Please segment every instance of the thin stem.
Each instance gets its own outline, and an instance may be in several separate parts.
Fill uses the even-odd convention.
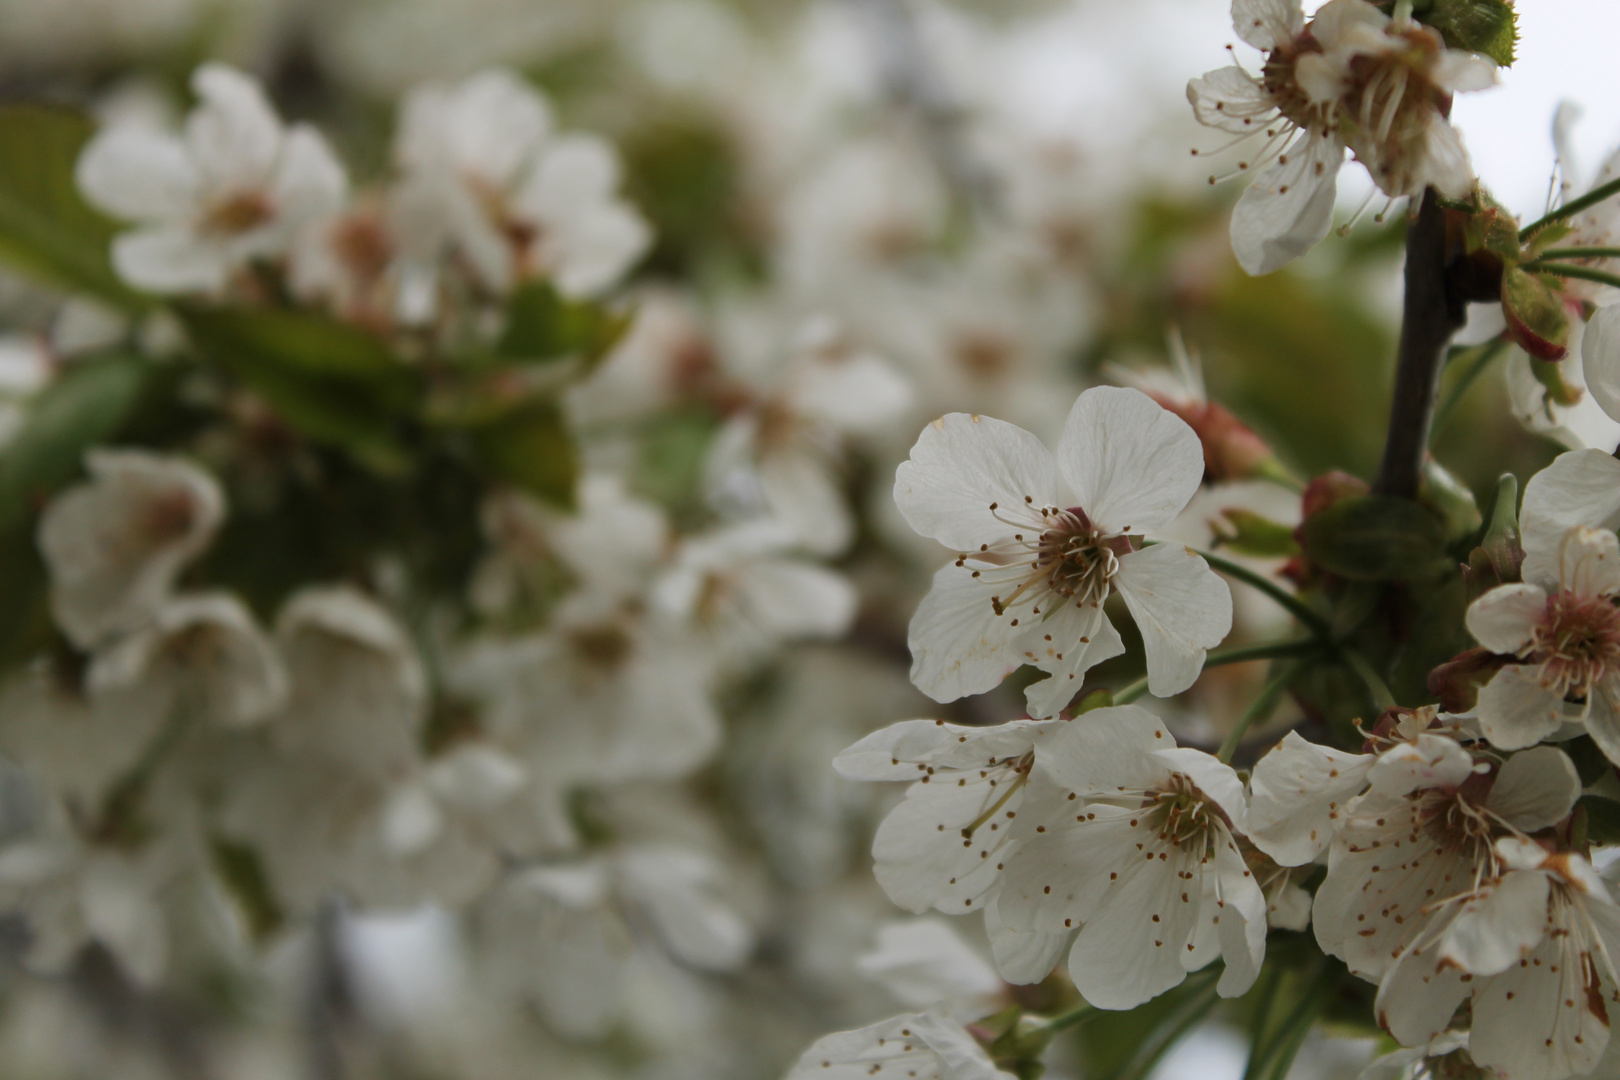
[[[1396,706],[1397,702],[1384,681],[1366,658],[1357,650],[1346,648],[1340,650],[1342,658],[1362,682],[1377,708],[1381,710]]]
[[[1620,288],[1620,276],[1591,268],[1557,263],[1545,264],[1538,262],[1523,264],[1523,269],[1534,272],[1543,273],[1565,278],[1572,278],[1591,281]]]
[[[1290,612],[1320,640],[1325,643],[1331,641],[1331,631],[1325,619],[1297,597],[1266,577],[1243,565],[1207,551],[1195,551],[1212,567],[1264,593]]]
[[[1620,257],[1620,247],[1590,246],[1575,246],[1560,248],[1551,248],[1541,252],[1538,257],[1539,260],[1556,259],[1605,258]]]
[[[1274,642],[1268,642],[1216,651],[1208,654],[1203,665],[1204,669],[1257,660],[1303,657],[1322,651],[1326,648],[1325,643],[1313,637]],[[1145,675],[1111,694],[1112,705],[1121,705],[1133,702],[1148,692],[1149,678]]]
[[[1379,494],[1415,500],[1418,495],[1442,363],[1449,340],[1466,320],[1466,306],[1449,281],[1445,213],[1432,189],[1428,189],[1415,219],[1410,222],[1406,239],[1405,297],[1392,403],[1383,456],[1374,489]]]
[[[1584,195],[1565,203],[1529,225],[1521,229],[1519,235],[1521,241],[1526,241],[1538,230],[1555,221],[1565,220],[1586,209],[1620,192],[1620,179],[1616,179],[1593,189]]]
[[[1309,987],[1284,1021],[1275,1039],[1264,1052],[1251,1058],[1249,1069],[1245,1073],[1245,1080],[1284,1080],[1305,1039],[1308,1035],[1325,1002],[1330,985],[1328,978],[1329,970],[1325,964],[1314,973]]]
[[[1444,428],[1452,414],[1471,387],[1495,359],[1505,353],[1507,342],[1498,337],[1473,349],[1475,355],[1468,361],[1468,365],[1452,383],[1435,411],[1430,434],[1431,442]]]
[[[1046,1022],[1044,1030],[1052,1034],[1078,1026],[1093,1017],[1099,1015],[1101,1011],[1088,1003],[1083,1003],[1075,1008],[1052,1018]]]
[[[1165,1054],[1190,1031],[1205,1019],[1217,1003],[1217,978],[1222,968],[1218,964],[1189,976],[1184,984],[1186,997],[1170,1018],[1147,1039],[1135,1055],[1109,1076],[1109,1080],[1138,1080],[1149,1075]]]
[[[1217,753],[1217,757],[1221,762],[1229,764],[1248,729],[1256,722],[1270,715],[1281,693],[1297,672],[1300,665],[1297,660],[1283,665],[1265,685],[1225,738]]]
[[[1148,692],[1149,678],[1145,675],[1112,694],[1113,705],[1121,705],[1130,703],[1135,701]]]

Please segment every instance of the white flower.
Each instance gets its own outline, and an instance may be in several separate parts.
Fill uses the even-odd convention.
[[[711,636],[720,652],[744,659],[754,659],[793,639],[841,637],[854,621],[858,600],[854,587],[843,575],[789,552],[795,545],[794,533],[780,522],[765,520],[725,527],[685,540],[670,567],[650,588],[652,608],[675,628],[697,629]]]
[[[399,775],[417,759],[420,730],[426,713],[427,687],[421,664],[408,637],[390,612],[350,586],[305,587],[286,601],[276,622],[277,645],[289,672],[290,692],[286,705],[270,728],[274,744],[288,757],[315,756],[373,776]]]
[[[1466,152],[1438,103],[1458,91],[1482,89],[1494,83],[1495,66],[1486,58],[1447,50],[1436,32],[1410,21],[1395,22],[1366,0],[1329,0],[1306,25],[1299,0],[1233,0],[1233,25],[1243,41],[1267,53],[1258,78],[1237,65],[1213,71],[1189,83],[1188,95],[1199,121],[1246,140],[1265,139],[1262,149],[1239,164],[1240,172],[1267,163],[1239,202],[1232,219],[1232,245],[1240,263],[1251,275],[1273,272],[1323,238],[1331,224],[1336,180],[1347,144],[1389,197],[1421,196],[1427,185],[1454,199],[1466,195],[1474,183]]]
[[[227,593],[211,593],[174,597],[157,608],[148,624],[93,655],[84,681],[92,699],[107,698],[133,713],[168,718],[184,715],[235,728],[261,723],[281,707],[287,695],[287,678],[278,653],[240,600]]]
[[[737,386],[721,388],[721,395],[741,395],[745,404],[729,416],[714,441],[705,464],[705,484],[711,505],[732,517],[772,516],[792,528],[807,550],[820,555],[840,555],[853,540],[855,527],[840,471],[849,440],[881,432],[907,409],[912,399],[912,387],[885,359],[856,347],[829,319],[811,320],[794,332],[790,355],[781,357],[782,321],[748,309],[732,312],[721,329],[730,331],[722,356]]]
[[[534,867],[508,878],[485,902],[478,911],[482,958],[494,979],[531,997],[545,1019],[561,1033],[577,1038],[600,1038],[618,1017],[626,991],[630,954],[638,936],[654,941],[671,957],[700,971],[733,971],[747,961],[754,940],[752,928],[720,896],[724,876],[718,863],[695,850],[663,846],[635,846],[583,863]]]
[[[897,1016],[855,1031],[839,1032],[822,1037],[804,1052],[784,1080],[867,1080],[892,1076],[909,1080],[1013,1080],[1010,1074],[998,1070],[983,1049],[961,1025],[931,1012]]]
[[[1470,1075],[1463,1069],[1473,1064],[1467,1054],[1468,1036],[1466,1032],[1446,1031],[1426,1045],[1398,1050],[1381,1056],[1371,1063],[1357,1076],[1355,1080],[1424,1080],[1431,1077],[1448,1077],[1454,1074],[1449,1069],[1456,1067],[1462,1076]],[[1443,1061],[1453,1055],[1452,1062]]]
[[[1385,977],[1376,1002],[1381,1022],[1404,1044],[1421,1043],[1440,1035],[1461,1001],[1471,996],[1473,1025],[1468,1044],[1472,1059],[1507,1080],[1553,1079],[1590,1073],[1601,1059],[1609,1039],[1608,1005],[1620,1000],[1615,958],[1620,952],[1620,909],[1603,881],[1581,855],[1550,852],[1534,841],[1506,836],[1495,843],[1503,875],[1468,895],[1440,925],[1406,950]]]
[[[641,597],[665,562],[671,542],[670,529],[659,506],[629,493],[619,475],[593,471],[580,480],[577,513],[569,514],[545,506],[530,495],[516,491],[497,491],[487,498],[481,510],[481,526],[493,549],[476,568],[470,588],[472,605],[484,614],[508,613],[525,603],[543,609],[562,590],[558,570],[571,574],[578,588],[602,603]]]
[[[180,570],[207,546],[224,517],[223,496],[215,479],[184,459],[138,450],[91,450],[84,461],[91,480],[57,495],[41,517],[37,540],[52,577],[52,612],[59,626],[75,645],[88,649],[112,634],[133,629],[151,617],[164,599]]]
[[[1482,595],[1467,609],[1467,628],[1488,650],[1513,657],[1480,691],[1477,712],[1484,735],[1500,749],[1517,749],[1546,739],[1568,721],[1579,719],[1606,754],[1620,761],[1620,607],[1620,543],[1612,531],[1577,526],[1564,533],[1555,562],[1542,551],[1527,552],[1522,569],[1525,582],[1501,586]],[[1527,540],[1533,532],[1527,521]]]
[[[1012,825],[1023,802],[1037,742],[1066,722],[1062,721],[1016,721],[992,727],[968,727],[937,720],[912,720],[894,724],[855,743],[834,759],[834,769],[847,778],[871,781],[913,781],[904,800],[881,823],[873,842],[874,875],[892,900],[906,910],[919,913],[935,908],[949,915],[984,909],[983,902],[999,884],[1000,873],[1019,843]]]
[[[1105,387],[1088,390],[1075,402],[1054,456],[1028,431],[987,417],[953,413],[929,424],[896,475],[895,500],[913,529],[960,552],[955,562],[942,568],[911,622],[912,678],[919,688],[940,702],[989,690],[1020,665],[1029,663],[1052,675],[1025,691],[1031,716],[1050,717],[1069,702],[1089,667],[1123,652],[1123,643],[1103,611],[1103,601],[1117,589],[1144,637],[1150,690],[1161,697],[1178,693],[1196,681],[1205,655],[1231,629],[1231,592],[1199,556],[1175,543],[1134,549],[1130,539],[1168,524],[1197,490],[1204,471],[1202,448],[1191,428],[1139,391]]]
[[[210,62],[196,70],[191,83],[200,101],[179,137],[136,125],[112,127],[97,135],[85,149],[77,165],[77,183],[88,200],[115,217],[136,222],[138,227],[113,241],[113,265],[132,286],[159,292],[219,292],[234,272],[253,259],[282,255],[302,230],[339,210],[348,185],[342,168],[320,135],[305,124],[284,128],[256,82],[228,66]]]
[[[504,294],[520,276],[547,276],[565,296],[593,295],[611,285],[645,249],[651,236],[643,220],[616,197],[618,162],[610,146],[592,136],[553,136],[550,107],[536,90],[511,71],[490,68],[452,87],[426,86],[410,92],[401,108],[394,156],[405,177],[394,198],[392,219],[407,264],[401,299],[402,317],[417,322],[431,314],[439,260],[451,249],[463,257],[485,289]]]
[[[1267,902],[1237,846],[1247,812],[1242,784],[1231,767],[1200,751],[1179,747],[1155,717],[1137,706],[1097,709],[1056,731],[1035,748],[1036,768],[1017,828],[1023,844],[1009,858],[996,908],[1011,928],[1059,933],[1079,927],[1068,961],[1069,975],[1087,1002],[1105,1009],[1130,1009],[1175,986],[1220,955],[1226,961],[1217,992],[1228,997],[1243,994],[1256,978],[1266,950]]]
[[[1491,759],[1479,760],[1451,738],[1426,732],[1383,753],[1368,773],[1371,789],[1345,806],[1329,854],[1329,873],[1317,890],[1312,919],[1321,948],[1344,960],[1352,972],[1379,983],[1395,959],[1447,912],[1447,902],[1470,892],[1481,881],[1495,876],[1498,864],[1492,841],[1504,831],[1534,832],[1564,819],[1580,793],[1580,782],[1568,757],[1553,747],[1537,747],[1513,755],[1493,774]]]

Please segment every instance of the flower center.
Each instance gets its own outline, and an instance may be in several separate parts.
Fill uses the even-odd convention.
[[[1082,508],[1027,507],[1039,516],[1040,530],[1002,515],[994,503],[991,512],[1008,525],[1030,529],[992,545],[986,545],[978,552],[959,555],[956,565],[964,567],[967,560],[990,564],[995,570],[974,570],[974,576],[1007,583],[1015,587],[991,597],[991,604],[998,617],[1027,602],[1033,615],[1050,615],[1058,606],[1071,601],[1078,606],[1100,605],[1108,594],[1111,580],[1118,569],[1118,557],[1132,550],[1127,536],[1106,534],[1091,522]]]
[[[1285,44],[1268,54],[1262,66],[1259,80],[1271,103],[1287,121],[1299,130],[1333,127],[1333,101],[1313,100],[1313,96],[1300,80],[1298,66],[1302,56],[1322,54],[1322,46],[1307,31],[1293,42]]]
[[[1550,598],[1542,618],[1533,629],[1526,657],[1538,666],[1542,683],[1566,697],[1586,697],[1595,683],[1607,676],[1620,671],[1620,611],[1609,599],[1601,597],[1582,597],[1566,589]]]
[[[274,207],[268,196],[262,192],[253,191],[235,194],[218,202],[210,208],[203,221],[203,227],[206,232],[232,236],[247,232],[269,222],[274,216]]]
[[[1201,854],[1210,847],[1218,825],[1224,821],[1224,815],[1186,775],[1174,772],[1164,786],[1148,793],[1148,800],[1155,806],[1150,819],[1157,828],[1160,839],[1176,845],[1186,852]]]
[[[1432,82],[1428,74],[1444,47],[1433,33],[1416,25],[1386,31],[1389,47],[1381,51],[1360,53],[1350,58],[1349,69],[1352,87],[1344,102],[1344,115],[1355,124],[1348,140],[1358,155],[1376,174],[1386,190],[1404,190],[1409,172],[1425,155],[1425,144],[1433,122],[1449,113],[1450,95]]]
[[[1480,809],[1492,781],[1488,776],[1470,776],[1460,787],[1453,789],[1433,788],[1425,790],[1418,796],[1415,817],[1418,826],[1439,850],[1448,854],[1469,854],[1477,864],[1483,860],[1495,861],[1492,845],[1493,823],[1489,816]]]

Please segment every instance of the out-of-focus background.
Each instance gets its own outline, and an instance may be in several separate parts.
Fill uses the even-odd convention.
[[[327,787],[260,805],[214,855],[220,882],[134,896],[116,869],[47,904],[0,860],[10,915],[0,969],[0,1074],[25,1080],[283,1078],[772,1080],[818,1035],[933,1003],[946,987],[966,1019],[1012,998],[1039,1007],[1062,987],[1001,987],[976,925],[901,913],[874,883],[868,851],[874,824],[899,795],[840,781],[828,764],[836,751],[891,720],[940,713],[907,684],[906,624],[943,551],[909,533],[888,499],[890,477],[924,423],[949,409],[996,415],[1052,439],[1079,391],[1100,382],[1144,386],[1179,400],[1216,399],[1254,429],[1298,478],[1338,469],[1368,477],[1380,448],[1400,290],[1400,229],[1369,214],[1283,273],[1251,280],[1234,263],[1225,230],[1236,187],[1208,181],[1234,165],[1189,115],[1186,80],[1230,61],[1226,0],[0,0],[0,102],[61,102],[112,122],[174,125],[188,110],[193,69],[220,59],[259,77],[280,114],[323,131],[359,189],[389,182],[398,103],[415,88],[507,67],[546,96],[560,129],[596,132],[618,148],[624,196],[650,224],[653,241],[615,296],[634,322],[599,369],[563,395],[584,472],[672,522],[672,554],[636,544],[634,516],[597,538],[597,560],[667,559],[673,571],[743,557],[711,535],[756,504],[786,372],[831,350],[881,363],[894,396],[871,413],[836,401],[815,447],[834,505],[809,509],[834,535],[801,546],[854,597],[850,615],[705,644],[717,673],[700,692],[721,721],[716,743],[679,775],[570,782],[561,796],[574,836],[554,848],[491,843],[467,890],[451,864],[378,897],[322,883],[300,892],[285,861],[239,854],[285,826],[294,847],[318,843],[292,817],[337,796]],[[1609,0],[1523,6],[1519,60],[1496,89],[1457,101],[1455,114],[1482,180],[1516,213],[1539,216],[1554,172],[1553,115],[1563,100],[1580,108],[1564,173],[1590,177],[1620,136],[1612,52],[1620,17]],[[1514,417],[1525,358],[1515,353],[1487,371],[1444,419],[1436,455],[1483,504],[1502,471],[1527,475],[1577,437],[1548,420],[1536,436]],[[0,273],[0,441],[18,432],[98,316],[70,296]],[[461,548],[472,598],[405,618],[423,654],[449,656],[490,626],[525,642],[478,597],[527,555],[491,522],[489,503],[462,519],[413,516],[387,542]],[[16,687],[0,698],[0,750],[14,771],[84,750],[61,720]],[[1297,522],[1298,498],[1278,485],[1236,477],[1206,487],[1176,529],[1210,546],[1231,507]],[[1238,665],[1212,672],[1171,709],[1178,736],[1213,744],[1263,673]],[[1160,1080],[1240,1076],[1245,1041],[1218,1016],[1154,1066]],[[1095,1030],[1053,1051],[1053,1077],[1102,1077],[1129,1062],[1147,1015]],[[522,651],[491,664],[429,662],[437,718],[479,702]],[[1347,1028],[1340,1039],[1316,1036],[1290,1076],[1352,1077],[1378,1045],[1371,1032]],[[28,961],[42,925],[71,907],[81,948],[46,972]],[[952,720],[994,723],[1022,712],[1015,687],[949,706]],[[163,962],[133,978],[109,928],[167,941]],[[387,567],[366,570],[364,588],[406,611],[414,595]],[[1263,636],[1279,614],[1241,596],[1234,640]],[[688,385],[715,372],[754,395],[744,408]],[[1591,440],[1613,439],[1602,418],[1578,412],[1558,421]],[[1347,220],[1371,191],[1347,169],[1339,197]],[[1141,661],[1136,643],[1096,678],[1121,683]],[[544,706],[564,693],[539,677],[522,692]],[[240,913],[244,898],[274,901],[262,925]],[[223,555],[207,572],[236,583]],[[8,831],[28,815],[0,806]],[[544,772],[545,742],[525,767]]]

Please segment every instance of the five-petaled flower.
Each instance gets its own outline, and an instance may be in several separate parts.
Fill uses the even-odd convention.
[[[1122,641],[1102,609],[1109,594],[1119,591],[1143,635],[1150,690],[1161,697],[1181,692],[1198,677],[1205,655],[1231,628],[1230,591],[1202,558],[1176,543],[1138,547],[1133,540],[1170,522],[1196,492],[1205,471],[1201,444],[1190,427],[1137,390],[1103,387],[1082,393],[1071,411],[1054,456],[1034,435],[1010,423],[961,413],[947,414],[926,428],[896,476],[895,499],[912,528],[957,550],[957,558],[939,571],[911,623],[912,680],[939,702],[989,690],[1026,662],[1052,675],[1025,692],[1031,716],[1049,718],[1069,702],[1089,668],[1124,651]]]

